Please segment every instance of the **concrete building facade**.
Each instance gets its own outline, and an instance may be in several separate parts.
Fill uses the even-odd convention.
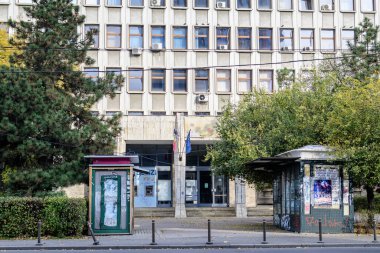
[[[238,216],[246,216],[246,206],[254,206],[258,203],[265,203],[265,198],[258,197],[254,190],[240,180],[230,181],[226,178],[212,175],[209,162],[204,162],[205,147],[217,141],[215,125],[218,116],[228,102],[236,104],[244,94],[254,89],[263,89],[270,94],[280,87],[276,79],[276,71],[285,67],[294,71],[295,75],[308,70],[325,58],[335,57],[347,48],[347,41],[352,41],[354,36],[353,29],[366,17],[376,24],[380,24],[379,3],[375,0],[74,0],[86,18],[84,26],[79,28],[82,34],[91,29],[98,30],[93,49],[88,53],[96,62],[91,66],[82,66],[84,72],[91,77],[104,76],[107,71],[122,74],[125,78],[124,84],[113,99],[106,96],[91,110],[96,114],[107,115],[122,111],[122,133],[117,140],[117,153],[135,153],[141,156],[140,166],[152,168],[155,188],[145,184],[145,189],[137,192],[147,198],[154,197],[155,206],[168,206],[175,207],[177,218],[186,216],[186,206],[235,206]],[[5,22],[9,19],[27,19],[23,7],[31,4],[32,0],[0,0],[0,29],[7,29]],[[183,153],[184,140],[191,129],[192,152],[187,155]],[[174,128],[178,131],[179,140],[177,153],[173,151]]]

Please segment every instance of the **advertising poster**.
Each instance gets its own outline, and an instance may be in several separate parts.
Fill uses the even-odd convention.
[[[325,206],[330,207],[332,204],[332,189],[331,180],[314,180],[314,205],[317,207],[323,207]]]
[[[304,208],[305,215],[309,215],[310,213],[310,177],[304,177],[303,180],[304,192],[303,190],[304,196],[304,200],[305,210]]]

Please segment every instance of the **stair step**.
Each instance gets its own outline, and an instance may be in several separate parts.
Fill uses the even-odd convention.
[[[175,212],[174,208],[135,208],[134,211],[134,217],[138,218],[143,217],[173,217],[175,216]]]
[[[251,217],[258,216],[273,216],[273,206],[271,205],[259,205],[256,207],[251,207],[247,208],[247,216]]]

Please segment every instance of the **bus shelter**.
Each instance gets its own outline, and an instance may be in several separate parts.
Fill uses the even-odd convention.
[[[274,157],[260,158],[248,163],[247,166],[257,172],[269,173],[274,178],[273,187],[273,224],[285,230],[297,232],[318,232],[319,219],[321,219],[322,226],[324,233],[353,233],[354,213],[352,195],[352,187],[350,179],[347,172],[342,163],[335,161],[326,147],[317,145],[311,145],[285,152]]]

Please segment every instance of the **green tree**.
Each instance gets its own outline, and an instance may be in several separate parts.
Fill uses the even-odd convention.
[[[8,41],[8,35],[6,31],[1,29],[0,30],[0,66],[3,65],[9,65],[9,58],[12,53],[12,52],[10,49],[10,45]]]
[[[103,79],[93,80],[85,77],[80,71],[76,71],[81,64],[92,64],[94,61],[85,55],[93,42],[93,30],[87,34],[85,39],[81,39],[78,29],[84,22],[85,17],[79,14],[79,7],[72,4],[70,0],[41,0],[35,1],[33,5],[24,9],[33,22],[9,22],[16,32],[10,43],[20,51],[11,56],[12,69],[5,69],[1,70],[0,110],[1,118],[0,137],[0,160],[7,166],[6,175],[7,189],[13,192],[31,195],[39,191],[48,191],[57,187],[70,185],[84,180],[83,165],[83,158],[84,154],[111,153],[114,147],[114,140],[120,131],[119,122],[120,114],[112,118],[94,117],[89,109],[106,94],[114,97],[114,91],[122,81],[121,76],[108,75]]]

